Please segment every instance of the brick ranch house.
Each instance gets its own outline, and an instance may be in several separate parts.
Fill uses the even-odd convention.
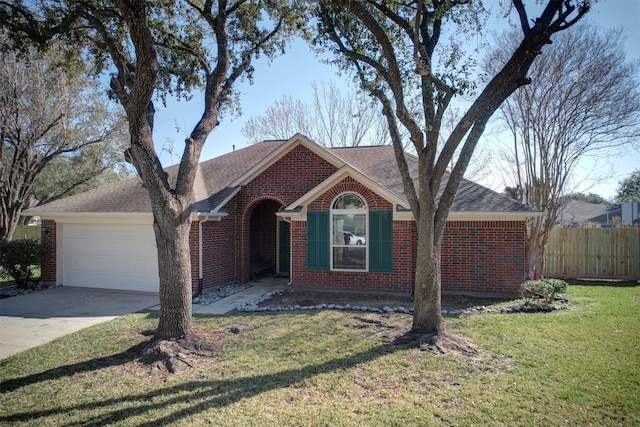
[[[233,282],[246,282],[259,274],[276,274],[289,277],[292,288],[304,288],[410,294],[412,289],[416,260],[416,233],[414,220],[407,203],[392,146],[385,146],[326,149],[298,134],[289,140],[261,142],[201,163],[195,183],[196,200],[192,207],[191,246],[193,289],[215,287]],[[158,292],[158,267],[149,198],[139,179],[131,179],[27,210],[27,214],[41,216],[45,253],[42,264],[42,281],[74,286]],[[525,219],[537,214],[526,206],[468,180],[463,180],[449,216],[442,247],[442,292],[476,295],[514,295],[524,279]],[[418,168],[415,157],[408,155],[410,166]],[[165,169],[170,177],[176,174],[175,166]]]

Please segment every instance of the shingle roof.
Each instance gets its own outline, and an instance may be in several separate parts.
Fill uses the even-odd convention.
[[[236,190],[232,183],[288,141],[265,141],[212,159],[201,163],[194,185],[195,201],[192,208],[194,212],[209,212],[216,208]],[[29,210],[29,214],[67,212],[79,213],[84,212],[151,212],[150,198],[138,177],[46,204]],[[397,167],[392,145],[370,147],[332,148],[327,151],[400,198],[405,199],[401,176]],[[463,179],[451,211],[455,212],[533,212],[530,208],[507,197],[470,181]],[[408,161],[411,168],[417,171],[417,158],[408,154]],[[171,179],[175,179],[178,169],[177,165],[166,169]]]
[[[577,200],[568,200],[559,207],[555,224],[577,224],[589,222],[600,224],[608,224],[614,216],[621,216],[621,210],[620,206],[612,206],[604,204],[595,204]]]
[[[254,166],[287,141],[265,141],[212,159],[201,163],[194,185],[195,201],[192,209],[196,212],[208,212],[220,204],[235,189],[227,187],[246,171]],[[147,192],[139,178],[136,177],[66,198],[54,201],[47,204],[30,209],[29,213],[36,215],[42,212],[50,213],[65,212],[79,213],[84,212],[117,212],[122,213],[151,212],[151,203]],[[169,176],[170,182],[174,180],[180,166],[176,165],[165,169]]]
[[[328,150],[362,173],[378,183],[390,191],[406,200],[401,176],[396,161],[393,146],[382,146],[338,148]],[[508,197],[471,181],[463,179],[460,185],[451,209],[452,212],[535,212],[531,208]],[[417,171],[418,165],[417,157],[407,153],[407,159],[410,170]],[[439,191],[444,190],[448,174],[447,173]],[[417,173],[412,173],[415,178]]]

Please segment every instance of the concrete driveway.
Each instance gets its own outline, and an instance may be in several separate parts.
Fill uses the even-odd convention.
[[[158,294],[149,294],[103,289],[97,289],[66,287],[57,287],[32,294],[8,298],[0,300],[0,360],[30,348],[38,346],[54,339],[90,326],[107,321],[126,314],[143,310],[160,304]]]

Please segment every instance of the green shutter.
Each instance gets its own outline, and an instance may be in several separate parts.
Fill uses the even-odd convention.
[[[330,251],[329,244],[329,212],[307,212],[307,270],[329,270],[329,255]]]
[[[390,211],[369,211],[369,271],[374,272],[393,272],[393,213]]]

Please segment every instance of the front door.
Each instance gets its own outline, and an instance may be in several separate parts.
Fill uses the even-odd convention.
[[[281,219],[278,223],[278,260],[277,273],[280,275],[284,275],[288,276],[290,273],[290,223]]]

